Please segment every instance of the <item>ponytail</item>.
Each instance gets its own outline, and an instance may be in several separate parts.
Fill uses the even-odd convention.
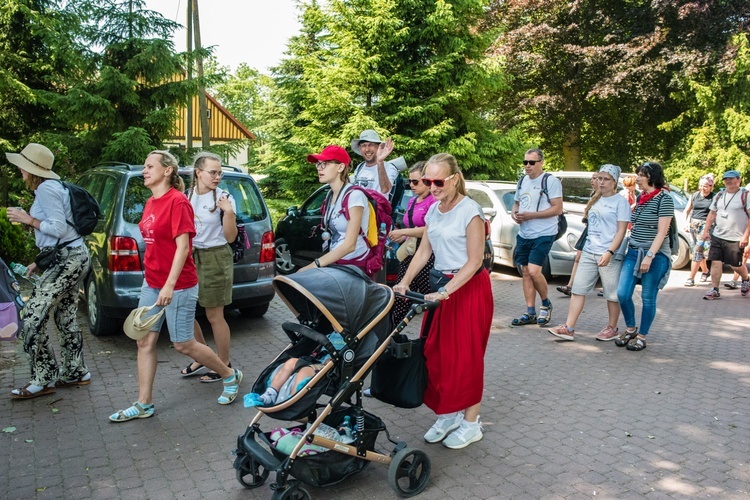
[[[160,163],[162,167],[167,168],[172,167],[172,172],[170,176],[170,186],[181,192],[184,192],[185,188],[184,182],[180,176],[178,171],[179,167],[178,161],[172,154],[167,151],[159,150],[154,150],[146,156],[159,155],[160,159]]]

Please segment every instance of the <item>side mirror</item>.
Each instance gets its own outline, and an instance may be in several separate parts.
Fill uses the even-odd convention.
[[[497,210],[496,209],[487,207],[488,208],[483,208],[483,212],[486,219],[487,218],[491,221],[495,218],[497,214]]]
[[[296,217],[298,214],[298,208],[297,206],[293,206],[288,208],[287,209],[286,213],[289,217],[290,216]]]

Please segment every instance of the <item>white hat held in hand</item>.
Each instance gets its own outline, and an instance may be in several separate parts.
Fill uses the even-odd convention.
[[[164,313],[164,308],[160,309],[157,313],[144,318],[144,315],[153,308],[157,306],[155,304],[151,306],[145,306],[134,309],[128,316],[124,322],[123,329],[127,336],[134,340],[139,340],[145,337],[152,328],[159,320]]]

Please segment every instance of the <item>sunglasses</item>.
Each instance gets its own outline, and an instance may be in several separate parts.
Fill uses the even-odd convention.
[[[412,185],[418,185],[420,183],[420,179],[409,179],[409,184]]]
[[[523,162],[522,162],[524,166],[529,165],[533,166],[537,163],[541,163],[542,160],[523,160]]]
[[[436,187],[440,188],[444,187],[446,181],[448,181],[456,175],[455,173],[444,179],[434,179],[422,178],[421,181],[426,187],[430,187],[434,184]]]

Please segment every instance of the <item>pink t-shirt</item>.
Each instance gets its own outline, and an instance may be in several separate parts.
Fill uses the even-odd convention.
[[[431,193],[421,201],[417,202],[418,197],[414,196],[409,202],[403,218],[403,224],[405,228],[414,227],[425,227],[425,216],[429,208],[436,201]],[[409,215],[413,209],[412,218],[413,224],[410,224]]]

